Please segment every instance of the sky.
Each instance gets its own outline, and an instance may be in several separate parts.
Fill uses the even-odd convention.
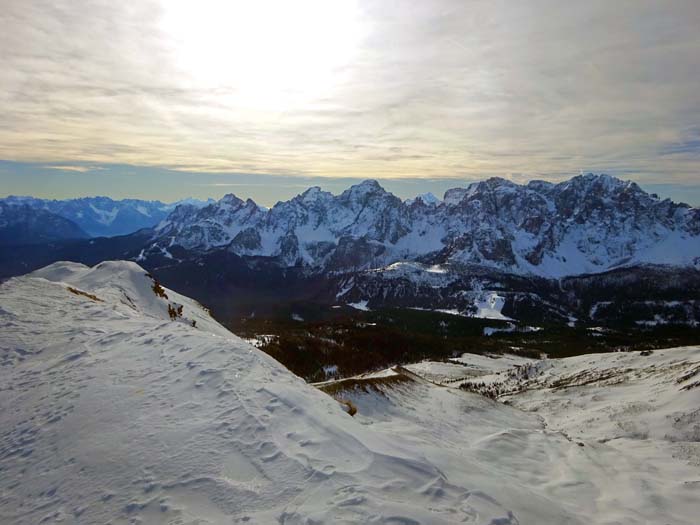
[[[699,206],[700,200],[700,2],[627,0],[582,2],[478,0],[172,0],[125,2],[94,0],[3,0],[0,12],[0,194],[24,194],[57,198],[99,194],[169,200],[187,197],[216,197],[233,192],[268,205],[316,184],[335,192],[356,181],[374,177],[401,196],[445,189],[494,175],[522,182],[533,179],[562,180],[582,172],[606,173],[639,182],[645,188]]]

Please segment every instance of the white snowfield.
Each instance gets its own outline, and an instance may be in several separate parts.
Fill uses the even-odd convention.
[[[686,524],[697,523],[700,504],[700,388],[691,388],[700,378],[700,350],[696,347],[653,352],[652,356],[614,354],[557,361],[526,361],[541,377],[532,390],[511,396],[512,406],[421,378],[425,363],[411,371],[375,374],[369,387],[339,386],[335,395],[352,400],[360,411],[352,418],[333,398],[290,373],[283,366],[221,327],[195,302],[165,288],[165,297],[155,294],[153,280],[134,262],[107,262],[92,268],[64,262],[0,284],[0,523],[287,524],[354,523],[385,524]],[[453,367],[464,367],[467,377],[494,375],[525,363],[521,359],[499,360],[478,356],[474,366],[447,365],[450,380],[460,379]],[[589,369],[603,372],[597,379],[587,374]]]

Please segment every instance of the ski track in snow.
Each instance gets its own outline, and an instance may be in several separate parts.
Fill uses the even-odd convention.
[[[613,364],[608,356],[584,356],[539,367],[544,385],[591,369],[633,368],[633,357],[645,366],[626,374],[627,382],[559,388],[550,396],[544,387],[513,396],[511,407],[472,393],[434,383],[479,375],[485,377],[533,362],[519,358],[462,357],[458,363],[414,364],[410,378],[380,392],[372,389],[343,392],[360,409],[351,418],[334,399],[290,373],[278,363],[220,326],[194,301],[166,289],[167,299],[153,293],[153,282],[136,263],[110,262],[92,268],[63,262],[0,285],[0,523],[55,523],[254,523],[485,524],[696,523],[700,482],[697,441],[700,388],[681,390],[700,378],[698,348],[658,351],[648,358],[626,353]],[[182,316],[171,321],[168,305],[182,305]],[[374,380],[390,382],[395,373],[376,373]]]

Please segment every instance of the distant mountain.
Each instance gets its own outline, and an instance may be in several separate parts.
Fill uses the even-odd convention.
[[[80,239],[88,237],[87,233],[73,222],[49,211],[35,208],[25,204],[20,204],[12,206],[0,201],[0,246],[34,244],[70,239]]]
[[[244,201],[231,194],[201,209],[182,205],[157,227],[153,238],[156,252],[173,245],[200,252],[221,248],[241,256],[266,258],[281,267],[304,267],[313,272],[370,270],[406,260],[436,265],[451,264],[487,267],[510,273],[558,278],[569,275],[603,272],[617,267],[644,264],[695,265],[700,257],[700,210],[643,192],[637,184],[605,175],[588,174],[557,184],[537,180],[522,186],[499,177],[446,191],[443,201],[424,196],[404,202],[370,179],[335,196],[316,187],[266,210],[249,199]]]
[[[174,203],[168,204],[158,201],[148,201],[133,199],[116,200],[106,197],[92,197],[63,200],[51,200],[28,197],[9,196],[0,201],[9,206],[28,206],[35,209],[44,210],[68,219],[76,224],[91,237],[124,235],[134,232],[140,229],[153,227],[168,216],[178,205],[183,204],[196,207],[204,206],[215,201],[201,201],[194,199],[188,199]]]
[[[202,207],[182,203],[154,228],[121,237],[54,242],[49,245],[26,246],[0,255],[0,278],[21,274],[60,259],[92,264],[114,258],[135,260],[170,286],[205,303],[223,320],[270,315],[285,303],[317,304],[324,308],[348,305],[360,308],[413,308],[443,310],[471,317],[508,318],[539,324],[655,326],[672,325],[699,326],[700,310],[700,210],[648,194],[635,184],[607,176],[588,174],[558,184],[536,181],[523,185],[496,178],[447,191],[439,203],[423,197],[406,202],[384,190],[376,181],[365,181],[335,196],[316,187],[267,209],[231,194]]]
[[[436,205],[440,203],[440,199],[436,197],[432,192],[428,192],[419,195],[412,199],[408,199],[404,202],[408,205],[410,205],[417,201],[421,201],[424,204],[429,205]]]

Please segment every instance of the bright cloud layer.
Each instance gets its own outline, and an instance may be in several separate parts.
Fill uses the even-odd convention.
[[[584,171],[604,171],[649,183],[692,183],[700,168],[700,5],[697,1],[529,2],[438,0],[415,2],[373,0],[232,2],[223,0],[142,2],[9,0],[0,12],[0,102],[4,112],[0,128],[0,159],[47,164],[108,163],[166,167],[194,171],[231,171],[295,176],[480,178],[497,174],[517,179],[560,178]]]

